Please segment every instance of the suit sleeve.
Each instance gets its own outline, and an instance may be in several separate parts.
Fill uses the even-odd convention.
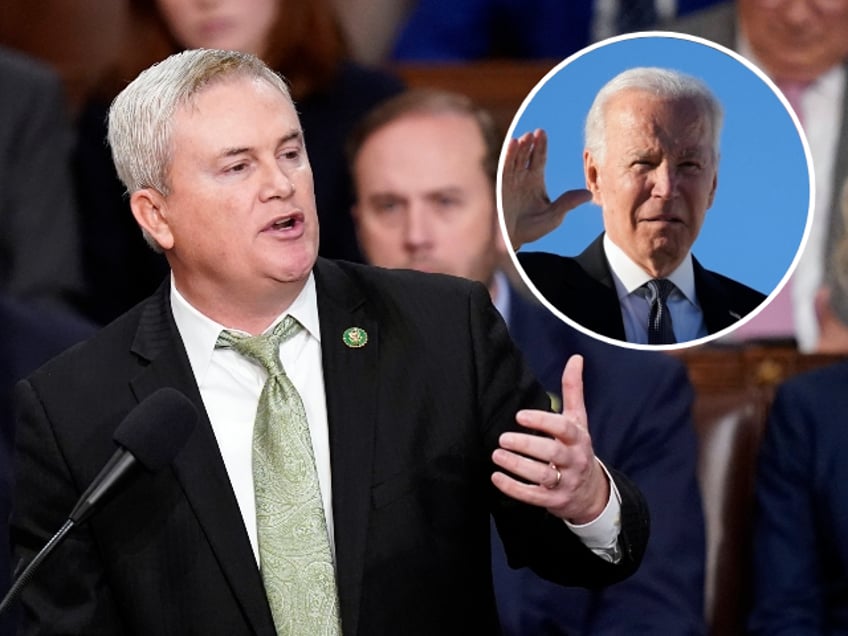
[[[610,584],[624,579],[637,569],[646,546],[648,533],[648,515],[644,500],[636,486],[620,473],[612,472],[622,498],[621,505],[622,528],[620,538],[623,558],[616,564],[608,563],[593,553],[567,528],[564,522],[542,509],[511,500],[490,485],[493,515],[511,567],[528,566],[545,578],[561,584],[591,587]],[[483,286],[476,286],[471,296],[470,326],[477,378],[476,382],[485,449],[489,456],[497,446],[500,433],[516,429],[515,413],[522,408],[547,409],[550,403],[546,393],[533,377],[509,336],[504,323],[492,305]],[[494,464],[489,463],[489,471],[495,470]]]
[[[64,458],[45,408],[32,385],[26,380],[16,386],[17,430],[15,465],[16,480],[11,529],[14,567],[19,570],[26,566],[62,525],[87,484],[76,483]],[[101,635],[130,633],[120,622],[116,604],[105,576],[100,556],[87,528],[85,524],[72,529],[37,571],[21,593],[21,634],[29,636],[53,634],[75,634]]]

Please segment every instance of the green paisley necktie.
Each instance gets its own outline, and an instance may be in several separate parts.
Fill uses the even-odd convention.
[[[317,636],[341,634],[334,566],[306,415],[300,396],[285,372],[279,357],[279,345],[303,328],[293,317],[287,316],[268,334],[252,337],[225,330],[219,336],[216,348],[231,348],[267,369],[268,377],[259,398],[253,433],[253,472],[261,573],[278,635]]]

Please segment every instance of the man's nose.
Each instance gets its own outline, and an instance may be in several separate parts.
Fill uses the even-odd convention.
[[[799,28],[808,25],[816,16],[818,9],[814,0],[785,0],[780,7],[782,18],[789,24]]]
[[[671,198],[676,194],[677,182],[677,176],[673,167],[666,162],[663,162],[653,170],[653,180],[652,195],[658,197],[666,199]]]
[[[262,187],[261,196],[263,200],[267,200],[277,197],[285,199],[289,197],[294,193],[295,189],[291,176],[275,162],[262,169]]]
[[[404,241],[408,249],[417,249],[430,244],[431,240],[431,232],[429,216],[425,207],[417,203],[412,203],[407,210]]]

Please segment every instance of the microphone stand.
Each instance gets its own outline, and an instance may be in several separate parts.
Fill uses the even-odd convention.
[[[0,604],[0,616],[9,607],[32,577],[39,566],[52,552],[55,547],[63,540],[65,536],[75,525],[74,520],[68,518],[62,526],[35,556],[17,578],[8,591]]]

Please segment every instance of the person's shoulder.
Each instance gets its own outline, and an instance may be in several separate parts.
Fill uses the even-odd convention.
[[[583,271],[577,260],[573,257],[546,252],[518,252],[517,257],[520,264],[525,273],[532,278],[535,274],[542,275],[546,277],[559,277],[565,275]]]
[[[767,295],[753,288],[727,276],[714,271],[703,269],[702,273],[712,278],[713,282],[722,288],[725,294],[739,304],[743,305],[742,309],[747,313],[761,304],[767,297]]]
[[[16,378],[25,376],[48,360],[74,345],[92,336],[98,327],[83,317],[61,308],[29,304],[3,295],[0,299],[0,323],[5,326],[0,342],[4,355],[3,366]]]
[[[88,335],[46,362],[31,374],[30,378],[36,381],[43,381],[50,378],[56,378],[59,383],[73,377],[83,382],[88,374],[104,371],[108,374],[108,368],[120,359],[130,355],[130,349],[142,315],[151,300],[147,299],[106,325],[94,327]]]
[[[795,397],[807,397],[814,400],[818,400],[820,396],[848,395],[844,388],[848,383],[848,360],[842,360],[814,369],[802,372],[784,381],[778,388],[778,393],[785,395],[791,395]]]
[[[0,46],[0,79],[4,83],[8,82],[10,86],[20,87],[31,85],[46,87],[51,90],[58,89],[60,82],[58,74],[47,64],[38,59],[12,49]]]

